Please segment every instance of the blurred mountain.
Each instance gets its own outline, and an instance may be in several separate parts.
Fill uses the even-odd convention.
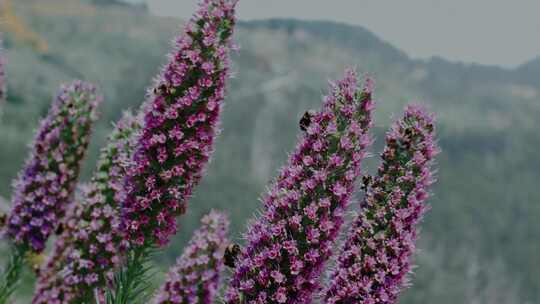
[[[277,20],[240,22],[236,37],[242,48],[234,57],[235,77],[230,83],[229,94],[223,116],[223,130],[207,175],[190,203],[188,214],[180,220],[182,230],[158,264],[165,270],[180,252],[202,214],[212,208],[219,208],[232,214],[234,235],[238,240],[247,220],[259,207],[258,198],[292,149],[299,133],[298,120],[307,109],[319,107],[329,79],[340,77],[345,66],[353,66],[377,79],[376,143],[372,153],[378,155],[391,117],[399,114],[408,101],[419,101],[429,105],[439,118],[439,140],[443,150],[439,160],[439,178],[423,228],[413,285],[401,303],[540,303],[540,224],[540,194],[536,189],[540,174],[540,135],[540,58],[513,69],[457,63],[440,58],[416,60],[361,27],[320,21]],[[126,108],[136,109],[144,99],[145,89],[164,62],[171,38],[180,31],[181,20],[149,16],[146,10],[124,5],[105,5],[79,0],[15,0],[12,15],[19,17],[18,21],[49,46],[46,50],[40,49],[9,27],[4,28],[9,62],[9,99],[0,122],[0,196],[10,197],[11,181],[22,166],[33,131],[47,111],[52,97],[60,82],[80,78],[99,83],[106,97],[84,173],[87,181],[95,162],[98,150],[104,143],[112,124]],[[369,160],[368,170],[372,172],[378,157]]]

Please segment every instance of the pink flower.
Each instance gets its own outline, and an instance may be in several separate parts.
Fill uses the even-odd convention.
[[[428,190],[433,182],[431,171],[434,157],[438,151],[434,139],[434,125],[433,118],[418,106],[408,106],[402,119],[394,123],[386,138],[386,146],[382,155],[382,162],[377,175],[370,184],[360,210],[353,223],[346,242],[338,258],[337,267],[325,292],[324,296],[326,303],[371,303],[390,304],[397,303],[398,294],[405,286],[406,278],[411,268],[411,257],[414,252],[417,235],[416,227],[427,209],[425,201],[428,197]]]
[[[69,204],[78,178],[81,163],[88,145],[93,122],[96,118],[96,107],[102,101],[93,85],[79,81],[75,81],[71,84],[62,86],[45,120],[42,121],[33,145],[31,154],[25,165],[25,167],[16,180],[12,204],[13,208],[9,217],[7,226],[7,233],[16,246],[39,253],[44,250],[46,241],[62,219]]]
[[[371,96],[358,87],[358,80],[354,71],[347,71],[344,79],[332,85],[332,91],[326,99],[322,110],[310,116],[309,126],[299,144],[268,193],[263,199],[264,205],[262,216],[249,227],[246,235],[247,245],[242,252],[225,296],[226,303],[233,304],[239,303],[238,299],[242,298],[247,303],[308,303],[317,288],[317,283],[325,263],[331,255],[331,248],[343,220],[343,214],[353,189],[354,178],[349,178],[347,172],[351,171],[356,178],[360,173],[360,164],[370,143],[358,135],[358,125],[361,129],[361,135],[367,135],[371,124],[371,112],[364,107],[370,102]],[[343,107],[351,107],[354,111],[342,111]],[[351,130],[352,125],[356,125],[356,130]],[[348,144],[340,145],[340,141]]]
[[[76,302],[81,302],[93,297],[93,293],[96,288],[103,288],[110,280],[109,278],[121,260],[122,249],[126,246],[124,238],[118,228],[120,219],[120,203],[123,196],[121,184],[129,163],[126,163],[134,149],[136,135],[140,128],[140,117],[135,117],[129,113],[125,113],[110,136],[108,145],[102,149],[97,168],[93,176],[91,183],[82,189],[82,196],[75,205],[64,223],[64,232],[57,241],[48,262],[42,270],[39,278],[33,303],[53,303],[61,299],[69,298]],[[74,274],[87,274],[83,280],[74,280],[64,281],[63,277],[65,273]]]
[[[170,271],[167,279],[165,283],[161,288],[154,302],[157,304],[168,304],[172,303],[187,304],[209,304],[213,302],[218,289],[220,274],[222,272],[224,251],[228,243],[227,234],[229,223],[226,216],[218,212],[212,211],[201,220],[202,225],[194,234],[183,254],[178,259],[176,264]]]
[[[175,51],[170,56],[170,61],[164,68],[146,105],[144,113],[144,125],[133,160],[135,164],[134,168],[128,172],[125,185],[126,197],[122,206],[122,227],[128,239],[138,246],[165,245],[177,230],[175,218],[186,211],[188,201],[194,188],[198,184],[213,149],[213,145],[218,129],[219,118],[225,94],[225,84],[229,74],[229,62],[228,51],[231,46],[231,38],[235,23],[235,10],[236,0],[201,0],[199,10],[187,25],[183,34],[176,40]],[[147,179],[155,179],[156,183],[150,188],[145,186]]]

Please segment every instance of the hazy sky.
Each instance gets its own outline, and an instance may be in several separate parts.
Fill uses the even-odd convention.
[[[437,55],[453,60],[510,66],[516,66],[540,55],[540,0],[240,0],[238,14],[240,19],[247,20],[274,17],[291,17],[303,19],[322,19],[331,20],[364,26],[382,38],[416,58],[425,58]],[[196,7],[196,0],[146,0],[155,14],[188,18]]]

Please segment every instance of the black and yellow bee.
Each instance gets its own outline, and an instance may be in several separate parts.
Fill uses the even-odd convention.
[[[173,88],[172,88],[166,84],[162,84],[152,90],[155,95],[171,95],[175,93],[175,89]]]
[[[373,180],[372,176],[368,175],[362,177],[362,184],[361,188],[363,191],[367,191],[367,190],[370,186],[371,185]]]
[[[59,224],[55,231],[56,236],[57,235],[61,235],[64,231],[64,226],[61,222],[61,224]]]
[[[38,265],[32,265],[32,270],[35,274],[35,275],[39,277],[41,273],[41,267]]]
[[[7,214],[3,213],[0,213],[0,228],[5,227],[7,223]]]
[[[225,249],[224,256],[224,265],[229,266],[227,267],[234,268],[235,266],[236,260],[238,256],[241,252],[241,247],[237,244],[231,244]]]
[[[309,127],[311,123],[312,119],[315,114],[315,112],[311,110],[305,112],[299,123],[300,127],[300,128],[302,131],[306,131]]]

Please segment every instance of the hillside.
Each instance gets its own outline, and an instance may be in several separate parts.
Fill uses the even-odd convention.
[[[540,303],[540,242],[540,225],[536,222],[540,215],[540,194],[536,189],[540,174],[539,148],[540,106],[540,61],[536,59],[514,70],[488,66],[460,64],[436,58],[426,61],[412,60],[404,53],[363,28],[328,22],[310,22],[291,20],[240,22],[236,38],[243,49],[233,57],[236,76],[231,82],[223,120],[223,132],[216,147],[216,153],[202,185],[198,188],[187,215],[181,221],[182,230],[161,261],[163,269],[172,263],[203,213],[214,207],[231,213],[235,235],[239,239],[246,220],[259,206],[258,198],[294,145],[298,131],[298,120],[306,109],[317,107],[330,79],[339,76],[345,66],[353,65],[377,79],[376,133],[379,139],[372,153],[377,154],[391,114],[399,114],[406,101],[418,100],[428,104],[439,116],[439,137],[443,152],[439,158],[439,179],[431,201],[432,209],[424,223],[413,288],[409,290],[401,303],[503,303]],[[60,82],[80,78],[99,83],[106,97],[85,168],[84,179],[88,179],[94,165],[97,153],[111,127],[123,109],[137,108],[144,98],[145,90],[163,62],[171,39],[179,30],[180,20],[149,16],[143,8],[118,5],[97,5],[77,0],[15,0],[13,4],[14,14],[49,47],[44,52],[9,28],[5,36],[9,65],[9,99],[0,122],[0,196],[9,197],[11,182],[22,165],[32,133],[47,110],[52,96]],[[370,169],[377,159],[372,157]]]

